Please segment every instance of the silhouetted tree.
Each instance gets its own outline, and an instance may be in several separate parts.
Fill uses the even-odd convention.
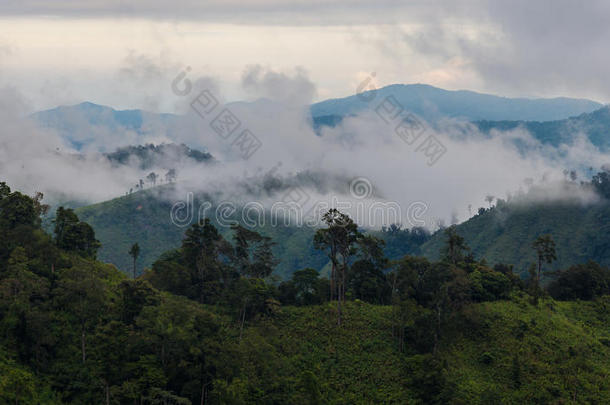
[[[535,280],[535,298],[537,303],[540,287],[540,283],[542,268],[543,263],[550,264],[557,259],[556,256],[555,243],[550,235],[539,236],[533,243],[532,246],[536,253],[537,257],[537,270]]]
[[[318,230],[314,236],[314,246],[320,250],[328,250],[328,256],[331,261],[331,301],[334,297],[336,292],[338,313],[337,323],[341,325],[342,309],[342,304],[345,300],[345,293],[346,277],[348,265],[351,258],[356,252],[355,244],[361,236],[356,225],[349,216],[340,212],[336,209],[331,209],[323,215],[323,219],[328,228]]]
[[[140,248],[138,244],[139,243],[134,243],[131,247],[129,251],[129,255],[133,258],[133,277],[135,280],[137,274],[136,269],[136,262],[138,257],[140,253]]]
[[[93,229],[89,224],[80,221],[72,209],[59,207],[56,212],[54,233],[57,246],[62,249],[77,252],[83,256],[95,258],[98,250],[101,245],[99,241],[95,238],[95,233]]]
[[[165,175],[165,179],[167,183],[175,181],[177,176],[176,174],[176,170],[172,168],[173,169],[168,170],[168,171]]]
[[[452,225],[444,231],[446,238],[446,244],[444,250],[444,259],[449,262],[455,265],[464,260],[466,256],[466,253],[470,251],[469,247],[467,246],[464,238],[457,233],[456,225]]]
[[[156,173],[152,172],[148,174],[146,178],[151,184],[153,186],[157,185],[156,184],[157,178],[158,180],[158,176]]]

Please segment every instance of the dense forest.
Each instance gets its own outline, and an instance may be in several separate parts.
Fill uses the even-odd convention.
[[[0,397],[5,404],[259,404],[446,403],[469,404],[530,403],[610,403],[610,295],[610,270],[591,261],[550,273],[551,265],[560,255],[551,234],[527,242],[536,259],[525,280],[515,275],[511,264],[489,264],[477,259],[455,227],[446,228],[438,262],[410,255],[393,260],[387,259],[383,239],[362,232],[348,216],[334,209],[324,215],[325,226],[313,233],[311,243],[330,263],[329,277],[320,277],[319,269],[302,268],[283,281],[273,274],[278,262],[273,253],[274,240],[237,224],[224,237],[209,219],[187,228],[180,247],[162,254],[145,272],[139,269],[140,248],[136,239],[124,253],[132,258],[132,276],[95,259],[100,246],[92,226],[80,220],[73,210],[61,207],[56,211],[51,234],[41,228],[41,217],[48,213],[41,194],[29,197],[0,182]],[[542,286],[541,279],[544,274],[551,281]]]
[[[175,195],[175,184],[164,184],[160,186],[147,188],[112,200],[75,209],[76,214],[94,228],[97,236],[103,242],[97,256],[101,261],[113,263],[120,269],[126,271],[131,268],[131,258],[126,253],[134,241],[138,241],[141,248],[139,260],[140,268],[149,267],[167,250],[180,246],[185,229],[173,224],[168,214],[171,210],[174,203],[171,196]],[[278,261],[273,273],[284,279],[289,279],[294,271],[309,267],[326,270],[329,259],[325,253],[315,248],[313,244],[314,229],[308,226],[302,227],[289,225],[271,226],[270,212],[266,212],[263,222],[256,231],[273,239],[276,244],[271,248]],[[407,254],[421,255],[421,245],[430,239],[430,232],[423,228],[401,228],[396,225],[370,232],[386,242],[383,250],[388,258],[397,259]],[[231,238],[231,229],[226,225],[218,224],[214,214],[210,220],[226,238]],[[195,195],[193,203],[194,207],[200,206],[211,199]],[[50,214],[45,223],[47,229],[52,230],[51,216]],[[240,215],[235,215],[229,220],[239,222],[244,221]],[[193,215],[192,223],[197,220],[197,215]]]
[[[457,225],[457,230],[465,239],[475,255],[492,263],[511,263],[522,278],[527,276],[528,267],[536,258],[528,243],[524,243],[524,238],[552,234],[557,247],[557,261],[551,264],[553,271],[592,260],[606,266],[610,266],[610,233],[608,229],[610,222],[610,172],[603,171],[593,175],[590,181],[578,181],[572,172],[566,171],[566,179],[561,186],[566,192],[595,195],[597,200],[590,201],[568,200],[549,201],[545,199],[536,200],[535,196],[545,195],[545,190],[539,186],[532,186],[528,193],[521,196],[515,195],[507,199],[487,197],[496,204],[486,208],[479,208],[478,212],[469,220]],[[435,261],[440,257],[439,252],[444,243],[444,237],[442,233],[435,234],[421,246],[421,254]]]
[[[491,265],[509,263],[514,266],[514,272],[522,278],[527,277],[529,265],[536,259],[529,240],[545,234],[552,234],[557,246],[558,260],[551,264],[553,271],[592,260],[610,267],[610,233],[606,230],[610,219],[610,174],[604,170],[587,181],[571,178],[572,173],[567,171],[565,181],[559,185],[570,195],[598,195],[600,200],[583,203],[578,200],[550,200],[538,198],[547,193],[544,183],[533,185],[527,189],[504,198],[489,196],[485,208],[471,207],[472,217],[456,226],[478,260],[484,259]],[[169,214],[175,201],[185,197],[175,192],[175,183],[148,188],[104,202],[75,209],[79,217],[92,226],[102,244],[98,256],[101,261],[110,262],[126,272],[130,269],[131,259],[126,253],[133,242],[137,240],[142,249],[139,260],[142,268],[149,267],[166,251],[180,246],[185,228],[181,228],[172,223]],[[276,243],[271,250],[279,261],[273,272],[283,279],[289,279],[296,270],[309,267],[316,268],[326,275],[330,269],[328,256],[313,245],[314,228],[288,225],[270,226],[272,222],[267,211],[263,224],[257,227],[257,232],[272,238]],[[395,225],[376,230],[362,230],[385,241],[384,252],[389,259],[395,260],[407,255],[423,256],[433,261],[439,261],[445,240],[443,228],[431,234],[426,228],[406,228]],[[225,238],[231,238],[231,229],[225,224],[219,224],[213,214],[212,221]],[[211,196],[195,195],[192,206],[197,207],[214,200]],[[244,224],[240,215],[234,215],[230,220]],[[53,228],[47,218],[47,229]],[[191,222],[198,220],[194,214]]]

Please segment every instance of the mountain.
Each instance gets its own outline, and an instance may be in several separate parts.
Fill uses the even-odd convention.
[[[521,128],[526,130],[532,134],[535,138],[543,143],[557,146],[563,143],[571,143],[576,134],[582,133],[587,137],[592,144],[604,151],[610,150],[610,107],[606,106],[589,113],[584,113],[577,116],[561,120],[557,120],[544,122],[536,121],[491,121],[487,120],[475,122],[475,125],[483,132],[488,134],[493,130],[506,131]]]
[[[405,109],[422,117],[430,122],[434,122],[443,118],[458,118],[469,121],[544,121],[561,120],[587,113],[600,109],[603,105],[594,101],[583,99],[562,98],[542,99],[508,98],[462,90],[458,91],[450,91],[423,84],[394,84],[383,88],[343,98],[327,100],[310,105],[313,129],[318,131],[321,126],[336,126],[344,117],[358,113],[368,108],[375,108],[381,100],[390,95],[394,96]],[[89,102],[84,102],[76,105],[59,107],[30,114],[30,118],[43,127],[54,130],[73,147],[79,150],[93,144],[98,137],[104,136],[108,138],[108,145],[102,145],[106,150],[129,144],[135,145],[142,143],[139,139],[145,135],[153,135],[172,139],[172,126],[181,119],[179,115],[164,113],[154,113],[136,109],[130,110],[118,110]],[[273,102],[264,98],[251,103],[237,101],[226,105],[235,108],[250,108],[256,111],[265,111]],[[481,126],[511,126],[516,124],[505,122],[497,124],[481,124]],[[603,117],[592,116],[593,121]],[[366,101],[374,96],[374,101]]]
[[[122,270],[128,272],[132,266],[132,259],[127,253],[133,243],[138,242],[141,248],[139,263],[141,267],[150,267],[165,251],[179,247],[187,227],[174,224],[169,217],[173,203],[169,197],[176,184],[168,184],[162,186],[140,191],[105,202],[78,208],[76,211],[80,219],[91,225],[102,245],[98,256],[100,260],[114,264]],[[294,271],[308,267],[323,270],[329,261],[325,253],[315,249],[313,245],[314,228],[305,226],[299,227],[280,224],[273,226],[268,216],[263,226],[257,227],[257,231],[272,238],[275,243],[274,254],[279,260],[274,273],[284,279],[289,278]],[[424,229],[399,229],[393,228],[372,233],[386,241],[385,253],[391,259],[397,259],[407,254],[420,254],[419,248],[430,236]],[[230,227],[219,225],[217,220],[211,219],[226,238],[231,238]],[[194,198],[193,207],[199,207],[200,199]]]
[[[311,110],[313,117],[329,116],[346,116],[355,114],[367,109],[375,108],[382,100],[389,96],[394,96],[404,109],[432,122],[445,117],[462,119],[469,121],[488,120],[492,121],[509,120],[542,121],[558,120],[594,111],[604,106],[592,100],[567,98],[509,98],[463,90],[455,91],[446,90],[423,84],[395,84],[378,89],[347,97],[322,101],[312,105]]]
[[[568,266],[593,260],[603,265],[610,266],[610,203],[603,201],[586,205],[571,202],[519,203],[507,203],[500,201],[495,207],[483,210],[472,218],[456,226],[477,259],[484,259],[492,265],[499,263],[514,264],[516,273],[525,279],[530,264],[536,260],[531,244],[540,235],[551,234],[557,245],[557,260],[549,269],[564,269]],[[100,260],[114,264],[124,271],[130,271],[132,264],[128,251],[132,243],[138,242],[142,249],[139,261],[141,268],[150,266],[164,251],[179,247],[186,227],[179,227],[172,223],[169,215],[172,205],[164,195],[173,185],[165,185],[101,203],[76,209],[79,217],[93,227],[102,245],[99,255]],[[312,240],[315,230],[309,227],[281,226],[272,226],[267,218],[264,225],[256,230],[277,242],[273,252],[280,261],[274,273],[284,279],[289,278],[294,271],[309,267],[325,271],[328,261],[326,254],[313,248]],[[442,230],[431,235],[416,228],[412,230],[393,229],[370,232],[386,242],[385,254],[391,259],[397,259],[407,254],[424,256],[432,260],[438,260],[446,241]],[[214,221],[226,238],[232,238],[228,226],[221,227]]]
[[[550,234],[556,243],[557,261],[547,269],[557,270],[592,260],[610,267],[610,175],[601,172],[589,183],[564,182],[564,193],[593,195],[593,190],[603,198],[596,200],[537,200],[549,191],[534,185],[527,193],[516,196],[508,202],[499,199],[494,207],[480,210],[474,217],[456,226],[458,234],[464,237],[476,259],[484,259],[491,265],[501,263],[514,265],[516,273],[525,279],[529,265],[537,260],[531,243],[540,235]],[[187,225],[195,220],[196,214],[180,228],[170,220],[174,184],[166,184],[101,203],[79,208],[76,214],[93,227],[102,246],[99,256],[101,260],[113,263],[126,272],[131,268],[131,260],[127,253],[132,243],[138,242],[142,248],[139,264],[148,267],[166,250],[179,247]],[[275,243],[274,254],[280,261],[274,273],[283,279],[289,278],[294,271],[309,267],[326,272],[328,259],[324,253],[315,249],[313,245],[314,228],[306,226],[297,227],[271,221],[270,214],[266,211],[262,226],[257,226],[257,231],[272,238]],[[442,229],[431,235],[421,228],[401,229],[393,226],[387,229],[368,232],[386,241],[385,254],[389,259],[398,259],[406,255],[424,256],[432,260],[438,260],[446,242],[446,237]],[[232,237],[229,227],[220,225],[214,218],[215,206],[211,207],[208,215],[227,239]],[[197,196],[192,204],[191,211],[203,201],[215,201],[211,196]],[[245,225],[238,214],[224,220],[234,220]]]
[[[348,282],[345,302],[329,301],[330,281],[307,269],[288,281],[280,283],[244,272],[240,263],[227,263],[223,255],[167,253],[153,271],[133,278],[94,258],[97,244],[88,225],[63,212],[56,239],[41,230],[38,215],[43,211],[40,202],[1,183],[0,190],[0,404],[8,404],[284,404],[610,404],[610,310],[609,268],[577,272],[566,292],[594,292],[590,296],[576,295],[570,298],[540,296],[507,272],[492,271],[485,263],[432,263],[422,258],[409,257],[400,261],[389,277],[364,264],[364,268],[352,265],[349,273],[359,275]],[[131,216],[148,209],[138,204]],[[228,251],[238,252],[235,242]],[[155,197],[151,191],[139,195]]]
[[[124,271],[130,271],[133,262],[127,252],[133,243],[138,242],[141,248],[140,267],[149,267],[165,251],[179,247],[187,226],[179,226],[171,222],[170,214],[173,204],[168,197],[174,185],[167,185],[142,191],[101,203],[76,209],[78,216],[93,227],[102,245],[99,255],[100,260],[112,263]],[[275,273],[281,277],[288,277],[292,271],[307,267],[323,268],[327,261],[325,253],[313,249],[313,240],[314,228],[276,227],[269,225],[256,229],[262,234],[272,237],[277,243],[274,253],[280,261]],[[231,238],[229,226],[219,226],[217,221],[213,221],[226,238]],[[195,200],[192,205],[198,207],[200,200]]]
[[[30,118],[44,128],[54,130],[74,148],[79,150],[94,142],[97,136],[104,135],[109,135],[125,139],[125,132],[132,134],[133,143],[137,143],[137,137],[150,133],[164,132],[178,116],[171,114],[146,112],[141,110],[116,110],[110,107],[100,105],[89,102],[84,102],[79,104],[70,106],[61,106],[48,110],[32,113]]]
[[[530,264],[537,260],[531,243],[540,235],[550,234],[556,243],[557,261],[549,269],[564,269],[568,266],[593,260],[606,266],[610,265],[610,202],[603,201],[595,204],[583,205],[577,203],[555,202],[521,204],[501,203],[494,207],[483,211],[467,221],[456,226],[457,232],[463,237],[477,259],[484,259],[491,265],[498,263],[514,264],[516,272],[525,278]],[[444,232],[437,232],[432,238],[422,245],[421,250],[426,257],[437,259],[446,239]]]

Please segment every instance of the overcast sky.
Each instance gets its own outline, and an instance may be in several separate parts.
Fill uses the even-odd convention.
[[[119,108],[141,108],[152,111],[187,112],[191,98],[172,93],[171,82],[188,67],[188,78],[194,86],[210,88],[220,101],[253,100],[264,96],[280,103],[235,104],[232,108],[265,145],[250,161],[235,161],[234,148],[191,114],[184,119],[172,140],[158,122],[147,123],[147,135],[134,141],[135,134],[125,131],[100,131],[76,119],[81,134],[94,140],[104,151],[136,142],[183,142],[192,147],[205,148],[221,161],[231,163],[203,174],[199,166],[180,172],[181,180],[196,179],[204,190],[213,178],[223,188],[242,182],[243,172],[266,173],[276,166],[281,176],[321,169],[329,178],[368,178],[379,198],[399,202],[404,210],[414,202],[425,202],[430,218],[467,218],[489,195],[502,196],[522,191],[525,178],[544,183],[553,178],[562,179],[565,168],[599,167],[609,159],[576,130],[571,143],[556,149],[538,143],[521,129],[483,137],[469,125],[433,134],[447,147],[442,161],[432,167],[398,137],[386,123],[365,113],[351,118],[319,137],[314,135],[305,106],[314,101],[354,94],[362,81],[375,72],[376,87],[397,83],[425,83],[448,89],[466,89],[506,96],[587,98],[605,103],[610,101],[609,61],[610,1],[473,1],[312,0],[190,1],[132,0],[0,0],[0,174],[15,188],[29,192],[40,190],[50,196],[96,202],[123,194],[145,175],[132,167],[114,168],[94,153],[86,159],[73,159],[66,141],[52,131],[42,131],[21,118],[31,111],[88,101]],[[515,140],[529,146],[525,153],[514,148]],[[551,198],[571,198],[560,189]]]
[[[135,107],[167,111],[175,108],[169,83],[186,66],[192,67],[192,76],[203,76],[215,82],[226,100],[255,98],[261,96],[244,85],[244,77],[254,66],[310,80],[315,89],[306,95],[314,101],[353,94],[359,82],[371,72],[375,72],[379,86],[394,83],[426,83],[449,89],[467,89],[509,96],[553,97],[560,96],[587,98],[606,103],[610,98],[610,82],[607,78],[609,63],[610,1],[437,1],[281,0],[222,1],[100,0],[3,0],[0,4],[0,85],[17,87],[24,95],[32,110],[87,100],[122,108]]]

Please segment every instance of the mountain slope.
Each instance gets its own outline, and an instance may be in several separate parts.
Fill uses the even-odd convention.
[[[133,264],[128,252],[133,243],[138,242],[141,248],[141,253],[138,262],[139,269],[150,266],[165,251],[179,247],[185,231],[188,227],[180,227],[171,222],[170,213],[173,204],[168,196],[175,184],[170,184],[137,192],[97,204],[78,208],[76,211],[80,219],[90,224],[103,245],[97,257],[103,261],[113,263],[123,271],[130,272]],[[315,249],[313,245],[314,228],[278,225],[274,226],[267,216],[264,225],[255,230],[269,237],[275,242],[274,253],[279,261],[274,273],[282,278],[289,278],[294,271],[309,267],[322,271],[328,263],[326,253]],[[428,233],[420,229],[410,230],[390,229],[384,232],[378,230],[375,235],[385,240],[387,245],[385,252],[389,258],[396,259],[408,254],[420,254],[419,246],[429,238]],[[212,221],[226,238],[232,238],[229,227],[219,225],[212,215]],[[197,197],[192,206],[200,207]],[[197,220],[195,213],[193,221]]]
[[[610,203],[603,202],[586,206],[573,203],[501,204],[476,216],[457,226],[457,231],[465,240],[477,259],[485,258],[490,264],[500,263],[515,264],[515,272],[525,276],[529,265],[536,260],[531,244],[539,235],[550,234],[557,244],[557,261],[549,269],[566,268],[571,265],[592,260],[604,265],[610,265]],[[430,258],[438,258],[440,250],[445,242],[445,234],[438,232],[422,246],[423,254]]]
[[[479,121],[474,124],[483,132],[488,133],[493,130],[507,131],[519,128],[523,128],[532,134],[535,138],[543,143],[550,144],[554,146],[558,146],[562,143],[571,143],[575,136],[580,133],[585,134],[591,143],[604,151],[610,150],[610,107],[604,107],[595,111],[566,119],[545,122],[533,121]]]
[[[431,122],[447,117],[464,119],[470,121],[542,121],[559,120],[585,113],[590,113],[602,107],[601,104],[590,100],[566,98],[540,99],[508,98],[462,90],[458,91],[450,91],[423,84],[395,84],[361,95],[355,95],[343,98],[327,100],[311,105],[312,125],[315,131],[321,126],[334,126],[347,116],[355,114],[367,108],[373,108],[385,97],[392,95],[400,102],[405,109],[422,117]],[[113,145],[95,145],[109,148],[140,143],[138,139],[145,135],[166,136],[170,138],[173,126],[179,121],[181,116],[167,113],[155,113],[139,110],[118,110],[89,102],[84,102],[76,105],[59,107],[31,114],[30,118],[43,127],[56,131],[73,147],[79,150],[95,143],[98,137],[104,136]],[[228,106],[243,108],[264,109],[271,101],[262,99],[252,103],[240,102],[229,103]],[[376,98],[370,103],[366,102],[365,98],[374,94]]]
[[[527,120],[544,121],[564,119],[573,116],[594,111],[602,107],[600,103],[583,99],[560,98],[544,99],[508,98],[462,90],[458,91],[450,91],[423,84],[413,84],[409,85],[396,84],[348,97],[323,101],[312,105],[311,110],[313,116],[331,116],[335,115],[344,116],[355,114],[367,108],[373,108],[387,96],[393,95],[405,109],[420,116],[429,121],[435,121],[442,117],[461,118],[469,121],[486,120]],[[365,100],[375,97],[370,103]]]
[[[73,147],[78,150],[91,144],[101,135],[115,137],[124,138],[126,133],[130,134],[135,144],[139,136],[149,133],[163,133],[178,116],[171,114],[155,113],[138,110],[116,110],[112,108],[88,102],[84,102],[79,104],[70,106],[60,106],[53,109],[36,112],[30,115],[30,119],[38,123],[41,127],[54,130]]]
[[[124,271],[129,271],[132,267],[132,260],[128,254],[131,244],[138,242],[141,248],[139,268],[148,267],[166,251],[180,246],[182,238],[187,227],[180,227],[171,222],[170,213],[173,204],[166,197],[170,185],[142,191],[101,203],[76,209],[78,216],[93,227],[97,237],[103,244],[98,256],[100,260],[112,263]],[[278,243],[273,252],[280,261],[275,273],[282,277],[289,276],[293,271],[306,267],[323,268],[327,261],[325,253],[314,249],[312,242],[314,232],[313,228],[275,227],[268,225],[256,230],[270,237]],[[230,229],[226,226],[219,226],[217,221],[212,220],[226,238],[231,238]],[[197,199],[193,206],[199,206]]]

